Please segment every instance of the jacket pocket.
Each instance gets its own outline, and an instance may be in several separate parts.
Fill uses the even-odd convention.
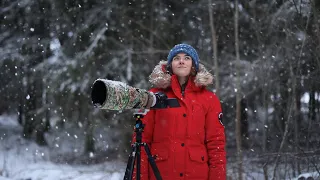
[[[169,169],[169,150],[165,148],[161,147],[164,145],[162,144],[158,144],[157,142],[157,145],[152,147],[151,152],[153,158],[157,167],[160,172],[160,174],[162,177],[162,179],[168,179],[169,173],[170,172]],[[155,180],[156,179],[153,173],[153,172],[150,171],[151,169],[151,165],[149,169],[149,175],[151,180]]]
[[[154,159],[156,162],[161,161],[163,161],[168,160],[169,156],[168,150],[167,149],[157,148],[153,148],[152,151],[152,155]]]
[[[192,179],[208,179],[209,175],[208,157],[207,152],[203,146],[203,148],[199,147],[195,147],[197,148],[189,149],[189,162],[187,165],[187,172],[191,180]]]
[[[201,148],[194,148],[192,149],[193,148],[189,149],[189,154],[190,160],[195,162],[202,163],[206,163],[208,162],[208,158],[207,151],[205,149]]]

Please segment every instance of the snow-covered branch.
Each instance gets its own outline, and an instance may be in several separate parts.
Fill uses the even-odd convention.
[[[104,34],[107,30],[108,29],[107,27],[103,27],[97,34],[94,40],[90,45],[88,49],[82,54],[81,53],[81,58],[85,58],[89,56],[93,51],[94,49],[98,44],[99,40],[103,39],[105,38]]]

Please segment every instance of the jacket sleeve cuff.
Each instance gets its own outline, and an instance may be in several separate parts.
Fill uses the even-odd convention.
[[[222,167],[211,167],[209,170],[209,179],[220,180],[226,180],[226,170],[225,168],[221,166]]]

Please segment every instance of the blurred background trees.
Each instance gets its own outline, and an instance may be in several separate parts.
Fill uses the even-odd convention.
[[[149,88],[148,77],[155,65],[162,59],[166,59],[169,49],[181,42],[189,43],[198,49],[201,61],[217,77],[219,88],[219,96],[223,106],[226,131],[229,169],[233,169],[232,163],[236,161],[235,121],[236,111],[237,75],[240,82],[242,151],[244,155],[244,163],[259,163],[266,170],[277,172],[277,163],[288,163],[293,176],[305,169],[319,169],[319,135],[320,83],[318,79],[320,75],[320,2],[316,0],[277,0],[273,1],[259,0],[239,0],[238,32],[239,36],[239,72],[236,71],[235,25],[234,24],[235,2],[231,0],[187,0],[183,1],[169,0],[162,1],[158,0],[98,0],[3,0],[1,4],[0,16],[1,20],[0,37],[0,113],[17,114],[17,119],[23,128],[22,134],[25,138],[33,139],[40,145],[49,145],[44,134],[60,129],[76,128],[86,137],[82,154],[106,152],[106,149],[95,144],[101,131],[107,135],[103,139],[114,146],[107,151],[115,151],[123,156],[127,154],[134,122],[132,118],[132,111],[117,112],[111,111],[100,111],[93,108],[90,99],[91,85],[96,78],[105,78],[121,81],[139,88]],[[217,90],[215,85],[208,87],[213,91]]]

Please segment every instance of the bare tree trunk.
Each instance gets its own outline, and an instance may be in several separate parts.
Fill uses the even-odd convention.
[[[36,111],[37,116],[35,124],[35,131],[36,133],[35,140],[38,145],[44,146],[48,145],[48,144],[45,138],[45,132],[47,132],[48,131],[47,126],[48,123],[46,117],[46,112],[48,111],[46,107],[46,89],[45,87],[47,86],[44,82],[42,78],[44,74],[44,72],[40,70],[37,74],[38,75],[35,79],[36,89],[35,93],[37,98],[37,104],[36,102],[37,108],[36,107],[37,113]],[[45,57],[41,58],[44,59],[45,59]]]
[[[315,113],[316,109],[315,107],[316,101],[315,96],[316,92],[315,90],[315,86],[313,83],[311,86],[311,89],[309,93],[310,94],[309,107],[309,112],[308,114],[310,121],[311,119],[313,123],[314,122],[316,118],[316,111]]]
[[[300,99],[297,99],[297,94],[296,88],[297,84],[296,82],[297,80],[294,73],[292,72],[291,71],[292,81],[292,87],[293,93],[292,91],[293,103],[293,111],[294,109],[293,118],[294,131],[295,147],[295,153],[298,153],[298,148],[299,144],[298,135],[299,131],[298,130],[298,126],[297,122],[298,114],[297,101]],[[294,157],[293,168],[293,177],[297,176],[296,175],[296,169],[298,172],[298,174],[300,174],[299,169],[299,165],[297,157]]]
[[[25,113],[24,112],[24,108],[25,102],[24,97],[25,99],[25,95],[24,88],[25,90],[23,83],[20,83],[20,90],[19,97],[18,112],[18,123],[23,126],[24,122]]]
[[[268,133],[267,135],[268,127],[268,93],[266,92],[268,88],[267,86],[263,92],[263,103],[264,109],[265,113],[264,111],[265,116],[263,126],[264,124],[263,137],[262,141],[263,141],[262,145],[262,149],[263,153],[266,152],[267,148],[266,150],[267,144],[267,139]]]
[[[214,64],[215,86],[216,92],[215,92],[218,97],[219,95],[220,88],[219,71],[218,56],[217,41],[216,30],[214,24],[213,12],[212,7],[212,0],[208,0],[208,5],[209,17],[211,33],[212,37],[213,55]]]
[[[320,45],[319,42],[320,44],[320,24],[319,26],[320,22],[318,21],[320,17],[320,15],[318,14],[320,11],[319,12],[320,6],[320,2],[317,0],[313,0],[312,3],[313,17],[314,17],[313,21],[314,19],[314,23],[316,30],[315,32],[317,32],[318,44],[318,49]]]
[[[82,117],[86,116],[86,118],[80,119],[84,121],[86,126],[85,127],[85,139],[84,150],[84,154],[87,154],[95,152],[95,148],[94,133],[94,124],[95,126],[94,117],[92,114],[93,113],[87,113],[87,111],[82,109],[80,105],[80,111],[81,109],[86,112],[84,114],[80,113]],[[79,101],[83,103],[78,103],[81,105],[84,104],[83,101]]]
[[[291,116],[292,106],[292,102],[290,102],[288,108],[289,106],[288,115],[285,117],[289,117],[284,121],[285,123],[285,127],[284,132],[280,146],[278,152],[278,156],[276,158],[275,165],[273,171],[273,175],[272,180],[274,180],[276,175],[276,171],[278,166],[279,159],[281,158],[281,155],[280,155],[287,139],[288,134],[289,130],[289,125],[291,121],[292,118],[289,118]]]
[[[85,144],[84,153],[87,154],[94,152],[95,152],[95,148],[94,148],[95,146],[93,133],[94,129],[94,125],[93,121],[92,123],[93,119],[87,119],[86,126],[87,124],[86,129],[85,140]]]
[[[249,126],[248,122],[247,107],[247,98],[243,97],[240,102],[240,111],[241,113],[240,118],[241,126],[242,148],[244,149],[248,149],[250,145],[249,144]]]
[[[152,7],[150,9],[150,16],[151,14],[150,21],[150,28],[151,30],[149,35],[150,45],[149,44],[150,52],[150,58],[152,58],[154,54],[154,12],[153,14],[155,4],[155,0],[152,0]],[[156,59],[155,57],[154,59]]]
[[[275,179],[276,171],[278,164],[280,156],[280,154],[283,148],[288,135],[289,130],[289,126],[292,120],[294,121],[295,134],[298,130],[296,126],[297,126],[297,118],[296,114],[298,109],[297,109],[296,105],[297,105],[296,93],[297,79],[293,69],[294,68],[292,64],[290,64],[290,74],[292,81],[292,85],[293,93],[291,102],[290,102],[288,107],[289,107],[288,113],[286,117],[289,119],[284,120],[285,124],[285,128],[283,138],[281,142],[280,146],[273,171],[273,176],[272,180],[274,180]],[[300,69],[300,60],[302,56],[303,49],[305,44],[305,38],[302,42],[302,43],[299,55],[298,63],[296,67],[296,69]],[[310,15],[310,13],[309,13],[307,21],[304,32],[306,33],[307,29],[309,25]],[[296,146],[296,153],[298,150],[298,143],[297,141],[295,142]],[[292,117],[292,108],[294,112],[295,113],[293,118],[289,118],[291,117]]]
[[[268,94],[267,92],[268,88],[267,86],[263,92],[263,104],[265,112],[264,126],[263,131],[263,135],[262,142],[263,140],[262,147],[262,152],[264,153],[268,150],[266,149],[267,145],[268,129],[269,128],[268,125]],[[264,175],[265,180],[268,180],[268,163],[266,162],[263,167]]]
[[[237,76],[236,83],[236,90],[237,88],[236,97],[236,135],[237,153],[238,173],[238,180],[242,180],[243,168],[242,149],[241,138],[242,140],[241,131],[241,98],[240,79],[240,72],[239,68],[240,64],[239,42],[239,36],[238,25],[239,13],[238,0],[236,0],[235,3],[235,14],[234,18],[235,30],[235,41],[236,61],[236,78]]]
[[[288,84],[289,79],[289,75],[287,71],[283,68],[281,68],[279,73],[280,81],[280,100],[279,104],[280,104],[279,110],[280,112],[279,111],[280,118],[279,116],[280,121],[279,128],[283,136],[285,130],[286,122],[288,118],[287,115],[289,105],[287,99],[289,99],[290,96],[288,90],[289,86]]]
[[[301,117],[302,119],[301,112],[301,100],[300,102],[301,96],[301,89],[299,83],[295,82],[295,86],[297,87],[292,87],[296,89],[294,93],[295,93],[295,112],[295,128],[295,141],[296,145],[295,148],[295,152],[298,153],[300,147],[299,146],[299,131],[301,124]],[[298,159],[296,159],[296,163],[298,174],[301,174],[301,169],[300,164]]]
[[[46,108],[44,113],[46,114],[44,115],[45,121],[45,125],[44,123],[45,128],[45,132],[47,132],[51,129],[50,120],[50,110],[47,108]],[[44,101],[44,106],[48,106],[49,104],[49,94],[47,90],[46,89],[45,84],[44,86],[44,96],[46,97],[43,97]]]
[[[157,24],[155,24],[155,20],[154,9],[155,9],[157,0],[152,0],[151,4],[151,8],[149,9],[150,19],[150,27],[147,27],[150,29],[149,34],[149,46],[147,48],[149,52],[148,55],[149,61],[145,62],[148,63],[147,66],[153,66],[158,63],[158,59],[160,59],[154,56],[159,54],[155,54],[155,47],[157,47],[155,42],[155,35],[157,34],[157,30],[156,28]]]
[[[27,75],[27,93],[26,91],[27,96],[24,98],[26,98],[25,111],[25,121],[23,125],[23,137],[27,139],[31,139],[32,134],[34,130],[35,113],[36,107],[35,90],[35,84],[31,78],[31,70],[28,70]]]

